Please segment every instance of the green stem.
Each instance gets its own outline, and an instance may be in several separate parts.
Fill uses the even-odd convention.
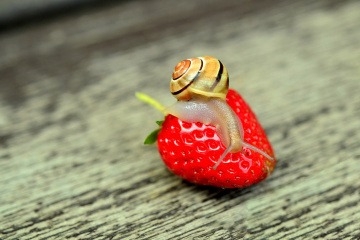
[[[148,95],[140,92],[136,92],[135,95],[139,100],[148,104],[161,112],[165,115],[165,107],[160,103],[159,102]]]

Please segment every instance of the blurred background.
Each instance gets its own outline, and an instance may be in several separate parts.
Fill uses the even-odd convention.
[[[360,78],[360,1],[321,0],[317,1],[265,0],[261,1],[241,0],[200,0],[196,1],[152,0],[115,1],[109,0],[0,0],[0,238],[57,238],[65,236],[69,238],[166,239],[248,239],[269,238],[275,239],[298,238],[360,238],[359,192]],[[169,93],[169,80],[175,64],[184,58],[211,55],[219,58],[227,66],[230,76],[230,87],[238,90],[252,107],[266,131],[276,153],[278,164],[273,175],[263,183],[250,189],[230,191],[196,187],[187,183],[167,172],[155,148],[142,146],[144,137],[156,127],[154,121],[162,118],[161,114],[135,99],[134,92],[146,92],[167,106],[176,101]]]

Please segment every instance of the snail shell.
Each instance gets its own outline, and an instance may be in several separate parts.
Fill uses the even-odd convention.
[[[189,58],[178,63],[175,67],[170,84],[170,91],[179,101],[187,101],[199,95],[207,97],[213,97],[220,98],[225,100],[229,85],[229,78],[227,70],[223,64],[216,58],[209,56],[205,56],[206,57]]]

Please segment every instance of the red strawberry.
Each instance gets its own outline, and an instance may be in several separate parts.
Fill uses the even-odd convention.
[[[242,152],[228,154],[216,169],[212,168],[225,150],[225,148],[217,134],[214,126],[197,123],[192,123],[184,122],[172,115],[167,115],[158,134],[158,150],[164,162],[171,172],[191,182],[202,185],[207,185],[225,188],[239,188],[246,187],[264,180],[274,169],[276,161],[267,158],[259,153],[244,147]],[[257,119],[255,115],[247,104],[236,91],[229,89],[226,100],[229,105],[235,112],[242,123],[244,130],[244,141],[262,150],[274,158],[274,153],[263,129]]]

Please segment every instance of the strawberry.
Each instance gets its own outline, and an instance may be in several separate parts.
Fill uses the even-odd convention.
[[[208,125],[201,123],[191,123],[185,122],[172,115],[167,115],[164,122],[158,122],[161,127],[159,130],[152,133],[150,138],[157,138],[158,148],[160,154],[166,166],[175,174],[190,182],[202,185],[206,185],[224,188],[243,188],[257,183],[265,179],[274,169],[276,163],[273,150],[269,142],[263,129],[249,106],[235,90],[229,89],[226,99],[227,102],[237,115],[242,123],[244,130],[244,141],[260,149],[265,152],[274,159],[269,159],[263,155],[243,146],[243,151],[235,153],[229,153],[215,169],[214,166],[226,148],[222,143],[218,135],[214,126]]]

